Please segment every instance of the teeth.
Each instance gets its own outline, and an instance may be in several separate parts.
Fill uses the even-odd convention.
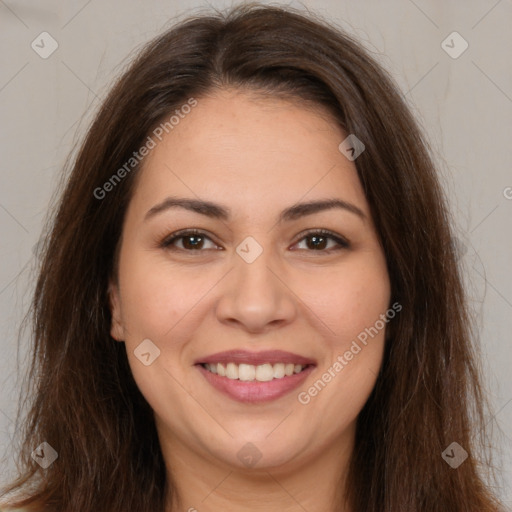
[[[233,380],[238,379],[239,375],[238,368],[238,366],[233,363],[228,363],[226,367],[226,377]]]
[[[284,363],[279,363],[274,365],[273,366],[273,378],[283,378],[285,375],[285,367]]]
[[[251,365],[244,364],[240,364],[238,368],[239,380],[246,381],[251,381],[255,380],[257,372],[255,366]],[[210,366],[214,366],[216,365],[212,365]]]
[[[268,363],[256,366],[247,364],[238,364],[230,362],[225,365],[221,363],[215,364],[204,364],[203,366],[212,373],[234,380],[247,381],[254,381],[265,382],[299,373],[307,366],[305,365],[296,365],[292,363],[277,363],[273,365]]]
[[[274,373],[272,365],[268,364],[264,364],[256,367],[256,380],[262,382],[267,381],[271,381],[274,377]]]

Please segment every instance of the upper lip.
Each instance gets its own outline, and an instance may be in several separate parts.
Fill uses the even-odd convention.
[[[217,353],[197,359],[194,364],[208,364],[227,363],[231,362],[239,364],[261,365],[267,363],[271,364],[282,363],[290,363],[304,365],[315,365],[316,363],[313,359],[307,358],[300,355],[285,351],[279,350],[271,350],[255,352],[240,349],[236,350],[230,350]]]

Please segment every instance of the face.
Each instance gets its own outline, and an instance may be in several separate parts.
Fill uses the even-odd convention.
[[[125,217],[120,250],[117,285],[111,284],[112,337],[125,343],[130,366],[138,386],[153,409],[160,438],[166,452],[194,456],[215,464],[243,469],[259,458],[258,468],[299,467],[323,454],[351,451],[356,419],[372,389],[382,360],[390,287],[386,262],[355,167],[337,147],[347,136],[326,113],[278,99],[260,99],[239,91],[223,91],[204,98],[168,132],[146,158]]]

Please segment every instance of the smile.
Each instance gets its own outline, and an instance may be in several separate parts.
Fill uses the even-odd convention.
[[[297,388],[301,386],[314,369],[316,365],[297,365],[290,363],[283,363],[254,365],[229,363],[224,364],[220,363],[205,363],[195,365],[207,382],[215,390],[235,401],[247,404],[256,404],[274,401],[289,394]]]
[[[253,404],[272,401],[291,393],[295,389],[303,384],[304,382],[317,366],[316,360],[309,357],[282,350],[268,350],[252,351],[240,349],[235,349],[199,357],[194,362],[194,366],[200,371],[207,383],[222,394],[236,401],[248,404]]]
[[[256,381],[261,382],[268,382],[273,380],[291,376],[302,372],[308,365],[304,365],[291,363],[278,363],[272,364],[268,363],[259,365],[243,364],[239,364],[232,362],[226,364],[218,363],[209,364],[205,363],[202,366],[208,371],[221,377],[225,377],[229,379],[250,382]]]

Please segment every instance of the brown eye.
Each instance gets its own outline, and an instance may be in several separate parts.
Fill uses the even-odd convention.
[[[311,231],[299,241],[299,244],[305,241],[306,246],[305,250],[323,252],[329,252],[332,250],[337,250],[350,247],[349,243],[342,238],[328,231],[322,230],[318,230],[316,231]],[[329,242],[333,242],[334,245],[329,246]]]
[[[209,248],[212,249],[218,248],[205,233],[195,230],[188,230],[175,233],[170,237],[165,239],[162,243],[161,247],[173,250],[183,250],[189,252],[196,251],[200,251],[205,248],[205,244],[209,241],[214,246]]]
[[[183,240],[182,245],[183,245],[185,249],[201,249],[203,246],[204,242],[204,238],[200,235],[185,235],[187,236],[182,236],[181,239]]]
[[[317,250],[321,250],[325,249],[328,244],[328,242],[329,238],[325,236],[321,235],[320,236],[314,235],[312,235],[307,237],[304,239],[308,240],[307,245],[309,249]]]

